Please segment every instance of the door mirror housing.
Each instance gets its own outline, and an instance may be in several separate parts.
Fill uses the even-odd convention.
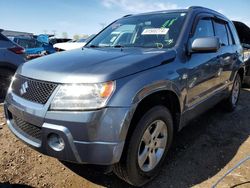
[[[201,38],[197,38],[192,42],[191,47],[191,53],[200,53],[217,52],[219,50],[220,46],[220,42],[218,37],[203,37]]]

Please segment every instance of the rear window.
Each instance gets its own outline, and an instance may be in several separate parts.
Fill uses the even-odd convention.
[[[1,34],[0,35],[0,40],[4,41],[8,41],[8,39],[4,36]]]
[[[223,47],[224,46],[230,45],[229,44],[227,31],[226,29],[226,25],[224,23],[214,22],[215,32],[215,34],[218,38],[219,36],[220,41]]]
[[[235,44],[235,40],[234,42],[231,31],[228,26],[227,24],[226,27],[228,35],[229,45],[234,45]]]

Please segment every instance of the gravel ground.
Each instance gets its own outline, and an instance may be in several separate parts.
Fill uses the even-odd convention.
[[[231,168],[241,160],[250,155],[250,117],[249,113],[250,109],[250,90],[242,90],[238,108],[234,113],[224,113],[220,104],[192,122],[178,134],[177,138],[165,164],[159,176],[145,187],[150,188],[156,187],[160,188],[173,187],[210,187]],[[113,174],[105,175],[95,172],[89,167],[84,166],[78,167],[74,165],[66,167],[57,160],[43,155],[31,149],[16,138],[8,129],[5,123],[2,107],[0,105],[0,187],[56,187],[60,188],[65,187],[82,187],[86,188],[99,187],[131,187],[117,178]],[[250,187],[250,161],[248,161],[225,178],[217,187]]]

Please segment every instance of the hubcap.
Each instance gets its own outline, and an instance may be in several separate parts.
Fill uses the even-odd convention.
[[[141,140],[138,152],[138,164],[142,171],[146,172],[150,171],[155,168],[156,165],[158,164],[162,157],[164,153],[167,143],[167,139],[168,133],[166,123],[161,120],[157,120],[150,124],[150,125],[145,131]]]
[[[235,82],[233,86],[232,95],[232,104],[235,105],[237,103],[239,95],[240,89],[240,83],[239,79],[236,78]]]

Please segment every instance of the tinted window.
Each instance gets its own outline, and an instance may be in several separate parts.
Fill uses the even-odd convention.
[[[234,24],[233,26],[232,22],[229,22],[229,25],[233,35],[233,39],[236,45],[239,45],[240,43],[240,41],[236,30]]]
[[[235,43],[233,39],[232,34],[227,24],[226,27],[228,36],[229,44],[230,45],[236,44]]]
[[[42,47],[42,43],[38,41],[35,39],[29,38],[31,39],[27,38],[19,38],[13,41],[17,42],[16,43],[26,49],[31,48],[35,48]]]
[[[215,31],[215,35],[218,37],[219,37],[221,44],[225,46],[229,44],[228,39],[227,31],[226,29],[226,25],[223,23],[214,22]]]
[[[199,20],[199,21],[196,27],[196,29],[194,34],[194,38],[207,37],[209,37],[214,36],[213,25],[211,20],[209,19],[203,19]]]

